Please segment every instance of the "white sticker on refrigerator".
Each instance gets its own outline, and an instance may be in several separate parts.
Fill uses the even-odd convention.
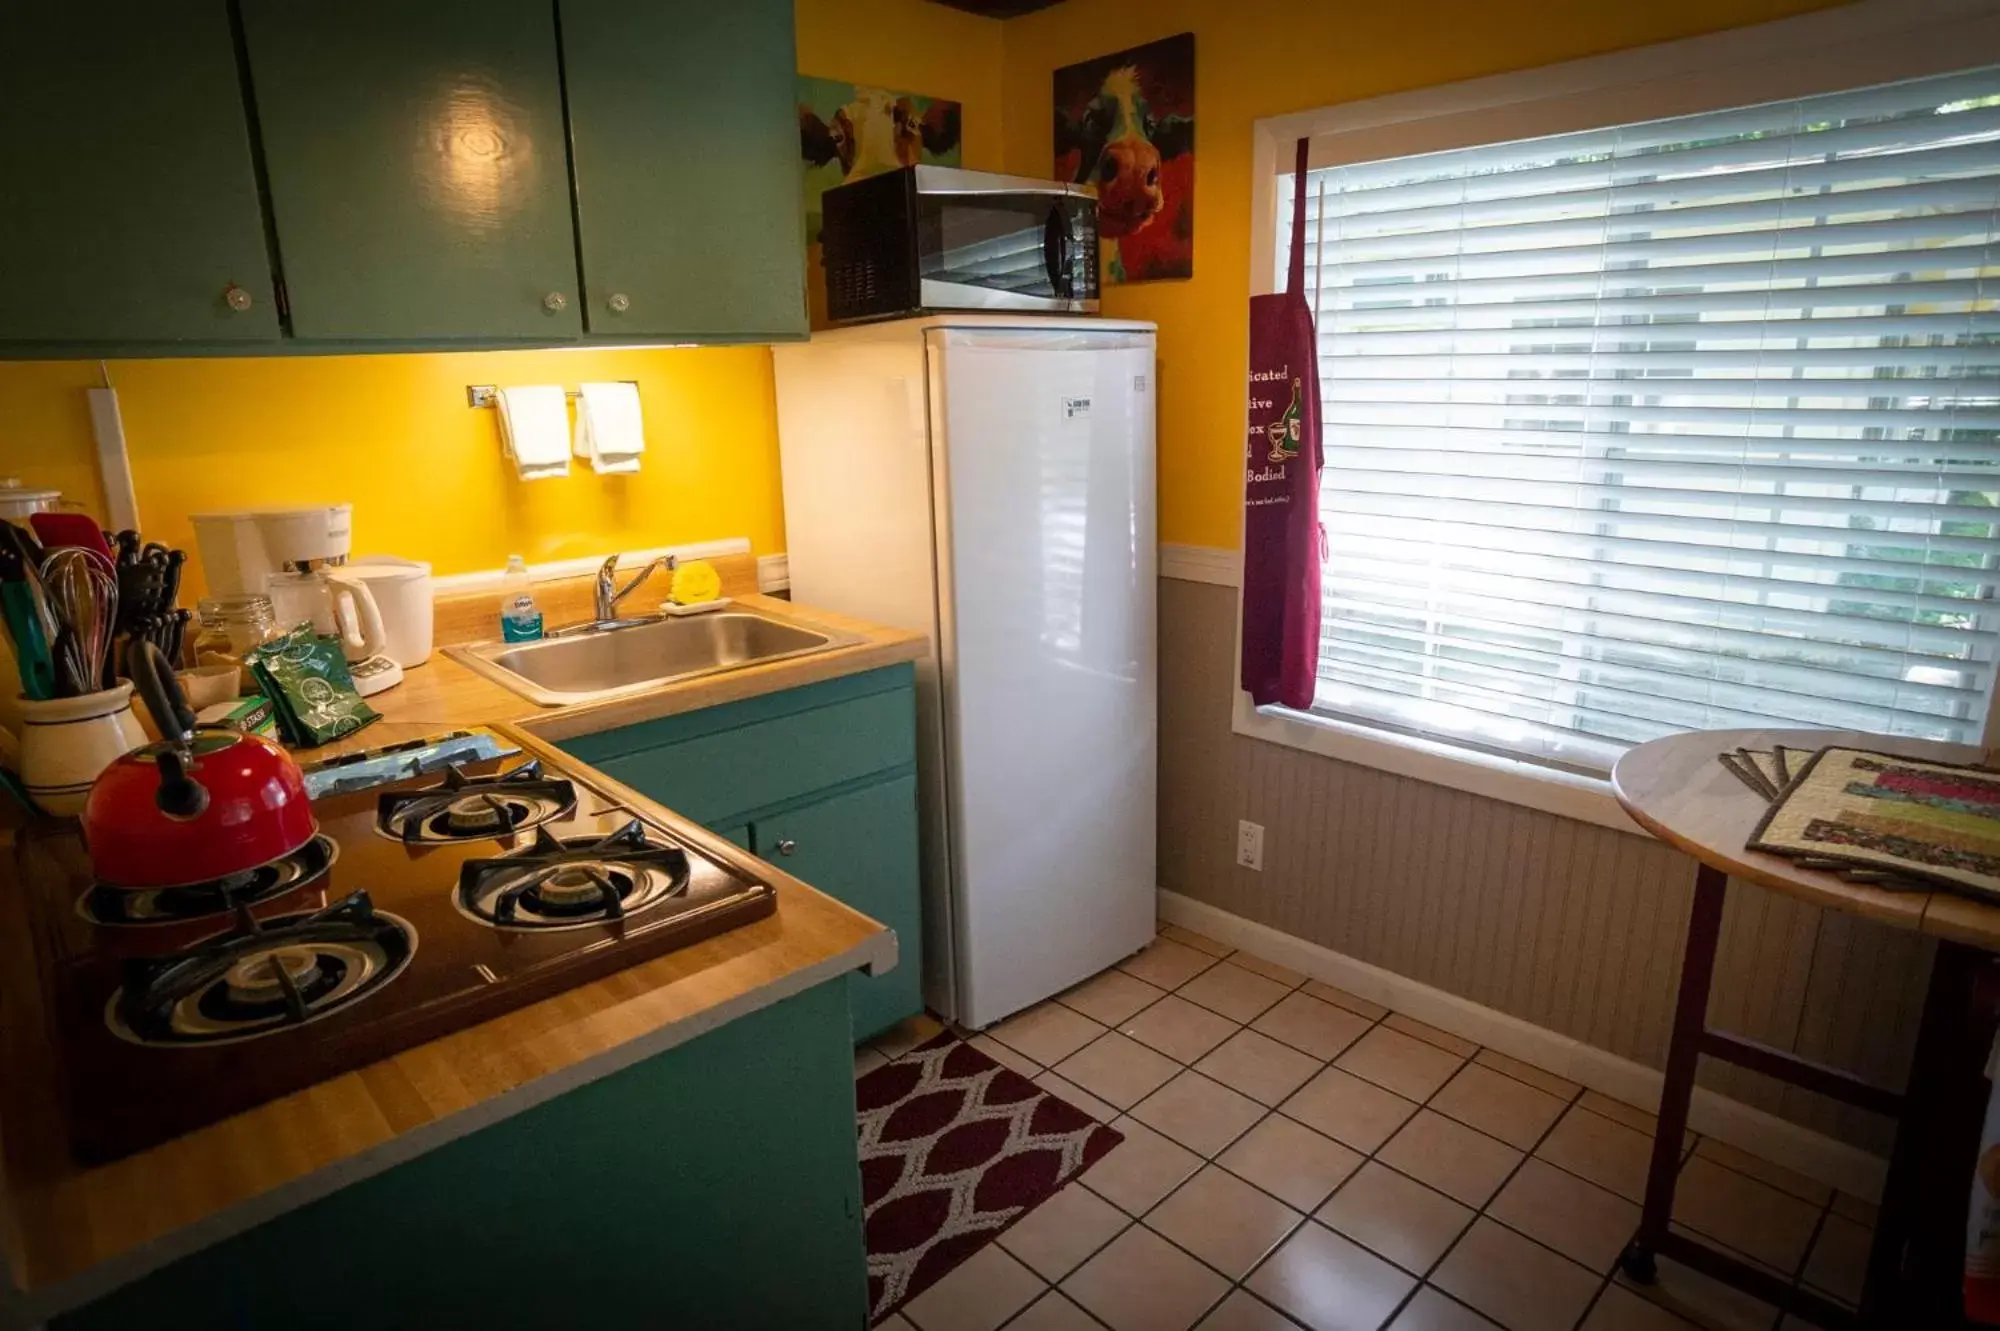
[[[1064,397],[1062,401],[1065,419],[1074,419],[1089,416],[1091,409],[1092,399],[1088,397]]]
[[[1142,373],[1133,376],[1133,391],[1142,393],[1148,390],[1148,376]]]

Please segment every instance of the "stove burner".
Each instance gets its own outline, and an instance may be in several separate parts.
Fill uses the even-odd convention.
[[[128,888],[106,883],[95,883],[77,902],[78,913],[95,924],[112,926],[134,926],[176,924],[228,913],[238,908],[259,904],[313,883],[326,873],[338,854],[336,844],[327,836],[317,835],[292,854],[243,873],[209,881],[162,888]]]
[[[244,1005],[283,1002],[285,989],[301,992],[320,987],[323,976],[320,954],[311,947],[300,946],[282,948],[244,958],[232,965],[224,977],[224,993],[231,1002]]]
[[[480,793],[465,796],[453,801],[441,816],[444,829],[456,835],[490,836],[510,830],[519,820],[524,806],[503,800],[491,794]]]
[[[462,913],[495,927],[527,930],[573,928],[621,919],[687,890],[690,872],[686,855],[679,847],[649,841],[643,825],[635,819],[608,836],[559,839],[539,828],[532,847],[491,859],[469,861],[462,866],[455,901]]]
[[[406,966],[416,947],[415,929],[399,917],[375,911],[366,891],[360,891],[323,911],[277,917],[260,923],[242,911],[245,928],[213,936],[184,951],[126,963],[125,981],[106,1005],[106,1020],[114,1034],[133,1043],[168,1047],[214,1045],[255,1038],[324,1018],[388,984]]]
[[[446,770],[442,784],[419,790],[383,793],[378,800],[377,831],[409,843],[433,843],[497,838],[534,827],[572,812],[576,802],[574,787],[568,780],[542,777],[539,761],[530,761],[505,773],[483,778],[466,777],[456,766]]]

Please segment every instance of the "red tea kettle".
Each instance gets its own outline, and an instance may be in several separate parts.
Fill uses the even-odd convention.
[[[135,641],[127,657],[127,670],[163,738],[119,757],[95,779],[81,817],[92,866],[98,880],[113,886],[149,889],[202,883],[241,874],[299,850],[318,832],[299,766],[281,746],[263,738],[220,727],[198,728],[164,655],[151,642]]]

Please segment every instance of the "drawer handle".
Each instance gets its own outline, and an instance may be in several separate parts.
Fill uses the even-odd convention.
[[[551,313],[560,312],[567,307],[567,298],[563,293],[551,291],[542,300],[543,307]]]
[[[788,857],[794,854],[797,848],[796,840],[782,839],[776,843],[775,848],[779,855]]]
[[[630,309],[630,297],[623,293],[614,293],[607,299],[607,304],[610,310],[615,313],[623,313]]]
[[[252,293],[232,282],[227,285],[224,292],[224,300],[229,309],[239,313],[249,310],[253,303]]]

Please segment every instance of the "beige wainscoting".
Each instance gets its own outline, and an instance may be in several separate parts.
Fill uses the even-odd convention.
[[[1651,840],[1233,734],[1235,587],[1166,576],[1160,583],[1160,886],[1650,1066],[1663,1064],[1694,862]],[[1738,884],[1729,899],[1710,1022],[1899,1088],[1906,1073],[1933,945],[1912,935]],[[1723,1094],[1880,1154],[1891,1136],[1881,1119],[1707,1059],[1700,1081]],[[1254,873],[1233,864],[1235,822],[1241,817],[1265,824],[1264,869]]]

